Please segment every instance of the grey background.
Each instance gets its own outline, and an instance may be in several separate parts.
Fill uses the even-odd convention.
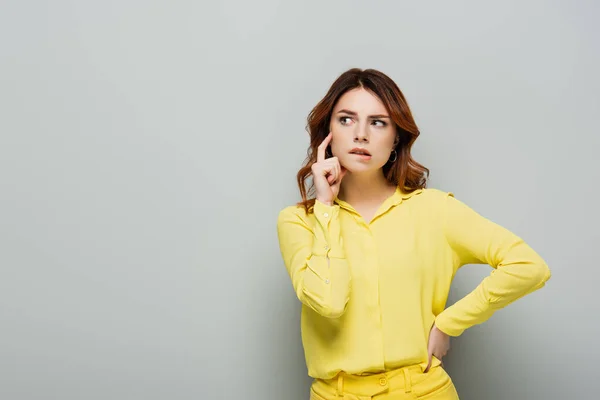
[[[304,118],[338,75],[349,67],[378,68],[392,77],[406,94],[422,132],[415,148],[415,158],[432,170],[430,186],[450,191],[478,211],[523,236],[548,261],[554,276],[544,289],[516,303],[454,341],[446,363],[463,400],[596,399],[598,391],[598,267],[599,89],[598,3],[590,1],[519,1],[491,2],[225,1],[208,4],[198,1],[37,1],[2,1],[0,21],[0,398],[8,400],[57,399],[308,399],[308,384],[299,333],[299,306],[279,255],[275,226],[278,210],[298,200],[295,177],[308,145]],[[451,303],[470,291],[490,270],[485,266],[466,266],[453,283]]]

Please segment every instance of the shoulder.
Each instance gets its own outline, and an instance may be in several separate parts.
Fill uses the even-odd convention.
[[[414,192],[414,194],[408,199],[403,201],[409,208],[411,213],[419,216],[417,217],[425,221],[437,222],[444,220],[448,209],[449,199],[454,197],[454,193],[434,188],[425,188]]]
[[[278,215],[281,217],[282,216],[299,216],[303,215],[306,216],[306,214],[305,210],[302,206],[298,205],[288,205],[290,206],[286,206],[280,210]]]
[[[296,223],[308,224],[310,219],[313,214],[308,214],[303,206],[299,205],[291,205],[285,207],[279,211],[277,221],[277,225],[280,226],[284,224],[289,222]]]
[[[407,212],[411,214],[415,221],[421,226],[427,226],[433,229],[442,229],[447,214],[448,206],[448,199],[453,197],[453,193],[435,188],[424,188],[417,191],[407,200],[403,201],[407,208]]]
[[[454,197],[454,194],[451,192],[445,191],[435,188],[427,188],[423,189],[420,189],[408,195],[410,198],[414,198],[416,202],[429,206],[436,207],[443,207],[445,204],[448,197]]]

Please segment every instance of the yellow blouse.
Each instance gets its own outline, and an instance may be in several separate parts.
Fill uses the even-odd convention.
[[[301,331],[308,372],[312,378],[330,379],[340,371],[352,374],[379,372],[413,364],[427,365],[427,343],[430,330],[434,322],[440,330],[452,336],[458,336],[467,328],[485,321],[497,310],[542,287],[551,275],[545,261],[518,236],[480,215],[449,193],[434,189],[421,189],[408,194],[399,189],[382,204],[368,225],[351,205],[337,198],[332,206],[316,201],[313,213],[307,215],[302,207],[290,206],[279,212],[277,227],[281,253],[298,299],[302,302]],[[495,269],[472,292],[450,307],[445,308],[452,280],[459,267],[466,264],[488,264]],[[440,363],[434,357],[434,366]]]

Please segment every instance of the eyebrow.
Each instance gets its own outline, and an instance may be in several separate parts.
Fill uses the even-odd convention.
[[[341,109],[343,110],[338,111],[338,115],[340,113],[350,114],[349,115],[355,116],[359,115],[355,112],[350,110],[345,109]],[[391,118],[387,115],[383,114],[379,114],[375,115],[371,115],[367,118]]]

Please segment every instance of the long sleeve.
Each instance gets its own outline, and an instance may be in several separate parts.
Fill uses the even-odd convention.
[[[344,312],[349,298],[351,278],[350,272],[341,241],[341,234],[338,205],[329,206],[317,200],[314,206],[314,219],[303,218],[296,207],[289,207],[283,210],[279,214],[277,226],[280,250],[295,291],[299,300],[319,314],[325,317],[334,318],[340,317]]]
[[[495,312],[522,297],[542,287],[551,276],[550,270],[543,259],[519,237],[508,230],[483,217],[448,193],[445,199],[445,215],[444,230],[446,239],[454,254],[455,260],[459,267],[465,264],[489,264],[494,270],[473,291],[438,315],[435,324],[442,331],[452,336],[459,336],[465,329],[488,320]]]

